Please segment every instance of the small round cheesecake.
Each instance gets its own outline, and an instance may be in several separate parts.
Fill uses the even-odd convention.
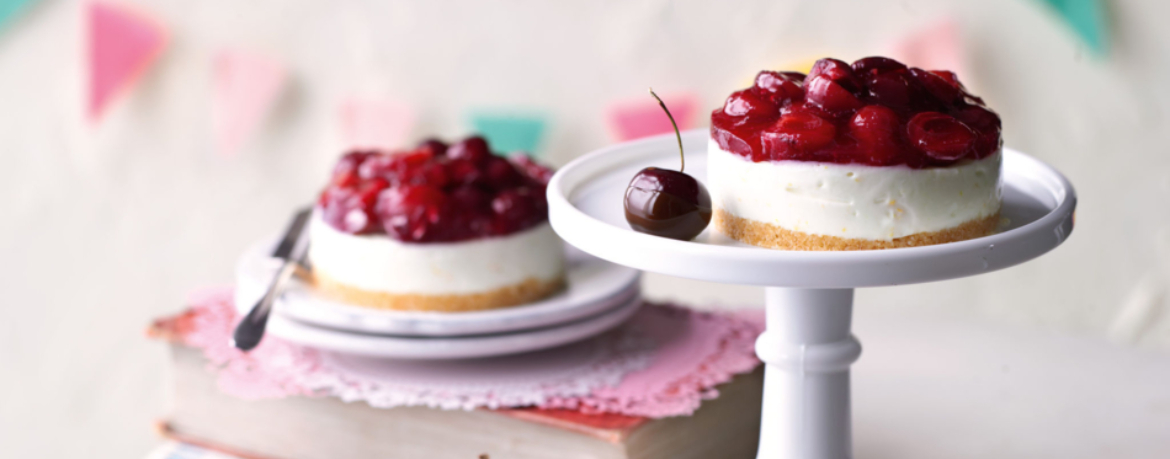
[[[994,233],[1000,224],[1002,151],[999,118],[978,98],[968,93],[952,72],[913,69],[887,58],[872,57],[849,64],[833,59],[821,59],[807,76],[796,72],[760,72],[753,87],[733,93],[722,108],[713,111],[708,156],[708,185],[714,210],[713,227],[732,238],[756,246],[792,250],[866,250],[929,245],[975,238]]]
[[[563,244],[547,223],[507,235],[454,242],[440,242],[421,244],[404,242],[382,235],[352,235],[337,230],[318,217],[310,223],[310,256],[314,285],[348,303],[395,310],[465,311],[496,308],[528,303],[543,298],[560,289],[563,283]]]
[[[330,185],[323,191],[310,227],[309,278],[317,290],[346,303],[380,309],[455,312],[501,308],[529,303],[557,293],[564,285],[564,245],[548,224],[544,189],[552,171],[521,155],[506,158],[492,154],[483,138],[472,137],[449,146],[435,140],[424,142],[412,151],[392,153],[351,152],[338,161]]]

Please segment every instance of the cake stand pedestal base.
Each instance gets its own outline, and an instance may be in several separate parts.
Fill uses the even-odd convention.
[[[846,459],[852,457],[850,417],[850,396],[849,367],[861,354],[861,345],[850,333],[854,290],[850,289],[814,289],[767,287],[766,292],[766,330],[756,341],[757,356],[766,364],[763,414],[758,459]]]

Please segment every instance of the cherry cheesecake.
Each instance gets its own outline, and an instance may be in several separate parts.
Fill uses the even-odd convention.
[[[330,182],[320,196],[310,230],[311,283],[322,292],[351,304],[392,310],[467,311],[516,306],[544,298],[558,291],[564,284],[563,244],[547,222],[546,184],[553,172],[521,154],[506,158],[493,154],[483,137],[474,136],[449,145],[436,140],[426,140],[412,150],[394,153],[355,151],[344,155],[334,168]]]
[[[849,64],[835,59],[819,59],[809,73],[760,71],[752,87],[735,92],[712,115],[708,154],[708,180],[716,230],[744,243],[770,248],[794,250],[863,250],[929,245],[981,237],[995,232],[1000,223],[1002,142],[1000,118],[978,97],[971,95],[952,72],[914,69],[889,58],[868,57]]]

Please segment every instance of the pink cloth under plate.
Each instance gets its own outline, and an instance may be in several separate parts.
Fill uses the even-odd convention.
[[[506,408],[533,406],[656,418],[693,414],[703,400],[718,396],[716,386],[759,365],[754,353],[754,341],[763,328],[763,311],[703,312],[671,304],[647,303],[628,323],[595,338],[549,350],[512,356],[456,361],[400,361],[343,355],[304,347],[270,336],[250,353],[243,353],[229,346],[229,337],[236,318],[231,287],[202,290],[191,297],[191,321],[179,338],[185,344],[203,350],[223,392],[245,399],[266,399],[293,396],[335,396],[347,401],[363,401],[375,407],[420,406],[449,409]]]

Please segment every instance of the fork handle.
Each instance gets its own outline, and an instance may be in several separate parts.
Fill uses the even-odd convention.
[[[284,286],[291,277],[298,264],[292,260],[285,260],[280,270],[271,283],[264,295],[238,324],[233,334],[232,345],[237,348],[246,352],[256,347],[264,336],[268,319],[275,300],[283,290]]]

